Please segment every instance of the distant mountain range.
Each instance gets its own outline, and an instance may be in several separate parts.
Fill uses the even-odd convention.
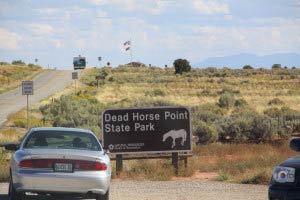
[[[300,67],[300,54],[292,53],[285,53],[283,54],[275,54],[263,56],[259,56],[254,54],[241,54],[229,56],[219,57],[215,57],[209,58],[198,63],[192,64],[192,66],[197,68],[214,67],[220,68],[224,67],[235,68],[241,68],[245,65],[250,65],[255,68],[271,68],[273,64],[281,64],[283,68],[284,66],[291,67]]]

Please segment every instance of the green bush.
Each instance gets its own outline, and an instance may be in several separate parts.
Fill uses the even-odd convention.
[[[275,98],[271,100],[268,102],[268,105],[281,105],[285,104],[283,101],[278,98]]]
[[[246,65],[242,67],[244,68],[242,69],[247,70],[252,69],[254,68],[250,65]]]
[[[145,94],[147,96],[165,96],[166,94],[163,90],[159,89],[155,89],[152,91],[146,91]]]
[[[215,127],[214,126],[204,122],[200,122],[195,128],[194,130],[194,134],[198,137],[198,139],[197,143],[200,144],[206,144],[214,142],[218,139],[218,134]]]
[[[12,63],[14,65],[26,65],[26,63],[21,60],[13,60]]]
[[[101,114],[105,107],[96,99],[92,96],[86,91],[83,92],[79,92],[78,96],[68,95],[67,96],[63,95],[60,99],[56,99],[52,104],[48,104],[40,107],[40,111],[42,112],[43,116],[43,120],[46,122],[51,122],[54,127],[74,127],[91,129],[94,132],[100,136],[100,118]]]
[[[185,59],[178,59],[174,61],[173,64],[175,69],[175,73],[178,74],[182,74],[184,72],[189,72],[191,71],[191,67],[189,62]]]
[[[236,100],[235,101],[234,106],[237,107],[241,107],[249,105],[248,104],[246,100],[242,99],[238,99]]]
[[[231,94],[222,94],[219,99],[219,106],[223,108],[229,109],[230,108],[234,105],[235,101],[235,99],[233,95]]]

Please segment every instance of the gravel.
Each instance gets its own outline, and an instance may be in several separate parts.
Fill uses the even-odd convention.
[[[267,200],[267,186],[255,185],[246,185],[226,183],[219,182],[197,181],[125,181],[113,181],[111,185],[110,196],[110,200],[153,200],[151,199],[160,200],[218,200],[216,199],[225,200]],[[7,193],[8,183],[0,183],[0,200],[8,200]],[[38,198],[31,197],[32,200],[36,199]],[[64,197],[63,200],[67,200]]]

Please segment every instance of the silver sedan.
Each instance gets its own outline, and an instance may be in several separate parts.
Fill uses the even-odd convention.
[[[110,160],[103,150],[97,138],[92,132],[88,130],[69,128],[33,128],[28,132],[20,145],[7,145],[6,150],[16,150],[10,164],[10,175],[9,196],[11,200],[19,200],[29,193],[34,193],[40,195],[64,195],[88,198],[95,198],[98,200],[105,200],[109,199],[109,189],[111,177],[111,169]]]

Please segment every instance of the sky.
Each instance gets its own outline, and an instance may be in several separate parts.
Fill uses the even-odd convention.
[[[226,56],[245,53],[260,55],[268,55],[278,53],[300,53],[300,0],[68,0],[0,0],[0,61],[22,60],[28,63],[33,63],[36,57],[39,64],[45,67],[49,66],[64,69],[72,69],[73,57],[80,55],[85,56],[89,66],[101,66],[108,62],[113,66],[130,62],[130,53],[125,51],[123,43],[131,39],[133,60],[157,66],[171,65],[176,58],[185,58],[192,63],[196,63],[211,57]],[[102,64],[98,60],[98,56],[102,56]]]

